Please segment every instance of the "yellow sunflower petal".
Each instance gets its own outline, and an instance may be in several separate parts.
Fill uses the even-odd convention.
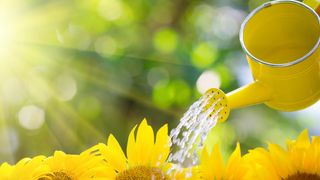
[[[17,166],[23,166],[31,160],[31,158],[24,158],[20,160],[16,165]]]
[[[316,137],[312,137],[312,142],[314,150],[316,151],[314,157],[314,162],[320,162],[320,137],[318,136]],[[320,175],[320,163],[315,163],[315,166],[313,167],[315,172],[319,175]]]
[[[107,145],[109,150],[109,158],[111,155],[112,159],[112,166],[118,171],[122,171],[126,169],[126,158],[123,152],[121,147],[115,137],[111,134],[108,139]],[[109,160],[111,159],[110,157]]]
[[[281,179],[278,174],[274,167],[268,152],[265,149],[261,148],[256,148],[252,150],[249,150],[249,153],[245,155],[243,159],[244,159],[245,163],[244,164],[248,167],[248,171],[246,172],[244,180],[245,179],[251,179],[264,180],[270,179],[275,180],[279,180]]]
[[[206,178],[204,179],[214,179],[215,177],[215,175],[213,171],[212,172],[212,167],[209,154],[206,147],[204,147],[201,153],[200,159],[200,163],[201,163],[199,167],[195,169],[196,173],[198,171],[199,176],[202,176]]]
[[[213,151],[210,157],[210,161],[216,163],[213,163],[213,168],[215,173],[215,177],[218,179],[222,179],[223,177],[223,175],[225,171],[225,167],[220,151],[220,149],[217,143],[213,148]]]
[[[66,169],[66,164],[64,158],[67,155],[64,152],[60,151],[55,151],[53,156],[48,158],[46,162],[47,162],[47,163],[50,167],[52,171],[55,171],[61,169]]]
[[[10,176],[14,168],[14,166],[12,166],[7,163],[3,163],[2,165],[1,163],[0,170],[0,179],[3,180],[9,179]]]
[[[204,164],[202,163],[207,163],[209,159],[209,154],[206,147],[204,147],[201,153],[200,160],[201,163]]]
[[[50,172],[48,167],[42,163],[45,158],[44,156],[37,156],[33,158],[25,158],[19,161],[14,167],[14,169],[13,169],[9,179],[20,180],[30,179],[31,180],[35,180],[41,177],[42,177],[43,174],[46,174]]]
[[[83,154],[90,155],[94,155],[99,156],[100,155],[99,146],[101,145],[97,144],[98,145],[95,145],[80,153]]]
[[[302,148],[296,148],[297,150],[295,151],[300,151],[300,155],[301,154],[298,160],[301,160],[300,165],[301,166],[297,167],[301,169],[301,171],[311,174],[320,174],[320,151],[319,153],[320,147],[320,137],[312,137],[312,141],[310,145],[310,146]]]
[[[139,159],[138,165],[150,165],[150,157],[151,157],[154,144],[154,133],[152,127],[147,124],[147,120],[145,118],[141,123],[139,127],[137,132],[136,145],[136,155]]]
[[[159,129],[156,136],[156,140],[152,153],[150,164],[152,166],[157,167],[163,164],[166,160],[168,156],[170,151],[169,142],[168,129],[168,125],[166,124]]]
[[[127,147],[127,154],[128,162],[129,166],[132,166],[138,163],[138,157],[136,155],[136,145],[135,138],[134,134],[135,136],[135,131],[137,126],[135,126],[131,131],[128,138]]]
[[[48,166],[43,163],[43,162],[46,157],[44,156],[36,156],[38,157],[34,157],[29,163],[28,168],[31,170],[33,170],[32,174],[31,172],[32,171],[28,172],[33,175],[31,176],[34,177],[39,178],[44,174],[48,173],[50,169],[49,168]],[[26,171],[26,168],[25,169]]]
[[[172,172],[168,174],[168,175],[170,179],[179,180],[198,180],[201,178],[195,175],[197,175],[195,168],[185,168],[179,169],[176,167],[177,165],[171,163],[167,163],[162,167],[162,171],[165,172],[170,172],[168,171]]]
[[[302,148],[309,147],[310,145],[310,141],[308,133],[308,129],[303,130],[302,132],[297,139],[296,143],[295,144],[296,147],[298,148]]]
[[[251,170],[257,172],[254,174],[255,175],[248,178],[246,178],[252,180],[250,179],[265,180],[284,180],[282,179],[281,179],[277,173],[270,173],[265,167],[260,165],[261,164],[255,164],[255,168]]]
[[[292,162],[295,169],[298,170],[302,170],[305,168],[303,163],[305,158],[305,155],[308,148],[309,150],[310,144],[310,140],[308,135],[308,131],[306,128],[299,136],[296,141],[291,141],[288,146],[288,153],[290,154],[290,158]]]
[[[233,169],[235,164],[240,161],[241,155],[240,145],[238,142],[237,145],[235,149],[231,155],[228,161],[227,166],[226,168],[228,172],[233,172],[231,171],[235,169]]]
[[[278,173],[281,178],[285,178],[287,177],[294,172],[290,158],[286,152],[278,145],[273,144],[269,144],[269,146],[270,156],[273,164]]]
[[[114,171],[114,169],[110,167],[106,166],[99,166],[101,167],[97,167],[93,169],[91,169],[85,172],[86,174],[83,176],[88,177],[91,179],[95,179],[94,180],[101,178],[106,179],[104,178],[111,179],[115,179],[116,177],[116,171]]]
[[[279,146],[274,144],[269,144],[269,151],[267,151],[262,148],[258,148],[254,150],[249,152],[245,157],[245,161],[248,161],[247,165],[250,169],[246,176],[247,179],[305,179],[316,178],[320,177],[320,137],[313,137],[311,143],[310,141],[307,130],[304,130],[295,141],[293,140],[287,141],[288,150],[287,151],[283,149]]]
[[[87,179],[91,179],[94,173],[94,177],[100,178],[104,178],[103,177],[98,177],[98,175],[104,174],[104,170],[106,172],[108,167],[106,162],[102,160],[102,156],[96,156],[96,154],[91,154],[86,152],[79,154],[81,155],[65,154],[66,153],[60,151],[56,151],[52,157],[47,158],[44,162],[44,163],[50,167],[50,173],[48,173],[52,175],[56,178],[60,178],[61,174],[62,173],[69,178],[74,179],[81,179],[85,180]],[[98,147],[99,145],[95,146]]]
[[[238,142],[237,145],[234,151],[229,158],[226,168],[226,173],[225,178],[231,179],[235,179],[240,177],[240,175],[239,174],[235,175],[236,173],[242,173],[240,172],[239,172],[241,163],[241,154],[240,145]]]

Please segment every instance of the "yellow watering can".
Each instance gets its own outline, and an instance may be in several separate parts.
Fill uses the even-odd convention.
[[[226,120],[229,114],[230,109],[239,108],[256,104],[263,103],[272,108],[282,111],[293,111],[305,108],[313,104],[319,100],[320,96],[320,19],[317,13],[320,2],[316,0],[306,0],[304,3],[290,0],[283,0],[268,2],[257,8],[249,14],[242,24],[240,32],[240,42],[245,53],[254,78],[253,82],[245,86],[235,90],[225,95],[220,89],[209,89],[206,94],[215,94],[219,96],[222,103],[214,109],[220,108],[221,117],[220,122]],[[209,100],[210,104],[214,103],[214,100]]]

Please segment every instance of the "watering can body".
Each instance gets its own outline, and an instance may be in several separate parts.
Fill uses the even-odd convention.
[[[309,4],[313,6],[312,8],[305,4],[297,1],[285,0],[287,1],[274,1],[266,3],[251,12],[242,25],[240,32],[240,42],[246,54],[247,60],[253,75],[254,81],[247,85],[231,92],[227,94],[228,105],[232,109],[256,104],[263,103],[272,108],[282,111],[293,111],[305,108],[313,104],[319,100],[320,96],[320,20],[318,15],[315,10],[319,4],[315,1],[309,0]]]

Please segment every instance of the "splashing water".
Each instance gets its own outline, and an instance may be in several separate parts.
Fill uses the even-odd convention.
[[[170,169],[168,173],[177,172],[181,171],[185,167],[193,166],[198,164],[199,158],[197,154],[202,147],[205,140],[210,130],[215,126],[219,119],[225,118],[229,112],[225,96],[220,90],[215,90],[213,89],[206,92],[201,98],[191,105],[187,112],[183,116],[180,120],[180,122],[176,128],[172,130],[170,134],[171,142],[170,146],[173,150],[170,154],[168,158],[169,162],[173,162],[177,165]],[[190,176],[191,171],[185,175]]]

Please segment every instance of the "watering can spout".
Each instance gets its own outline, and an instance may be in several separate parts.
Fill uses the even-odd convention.
[[[222,90],[214,88],[208,89],[204,96],[207,100],[206,101],[207,104],[204,107],[203,111],[210,111],[210,117],[215,117],[215,114],[219,114],[218,122],[223,122],[229,117],[230,110],[253,105],[261,103],[265,103],[271,100],[272,94],[273,94],[271,89],[263,83],[259,81],[254,81],[254,82],[233,91],[227,94],[225,94]]]
[[[228,104],[230,109],[235,109],[253,105],[265,102],[271,99],[272,95],[272,91],[271,88],[263,84],[262,82],[258,81],[254,81],[254,82],[235,90],[231,92],[226,95],[227,96]]]

